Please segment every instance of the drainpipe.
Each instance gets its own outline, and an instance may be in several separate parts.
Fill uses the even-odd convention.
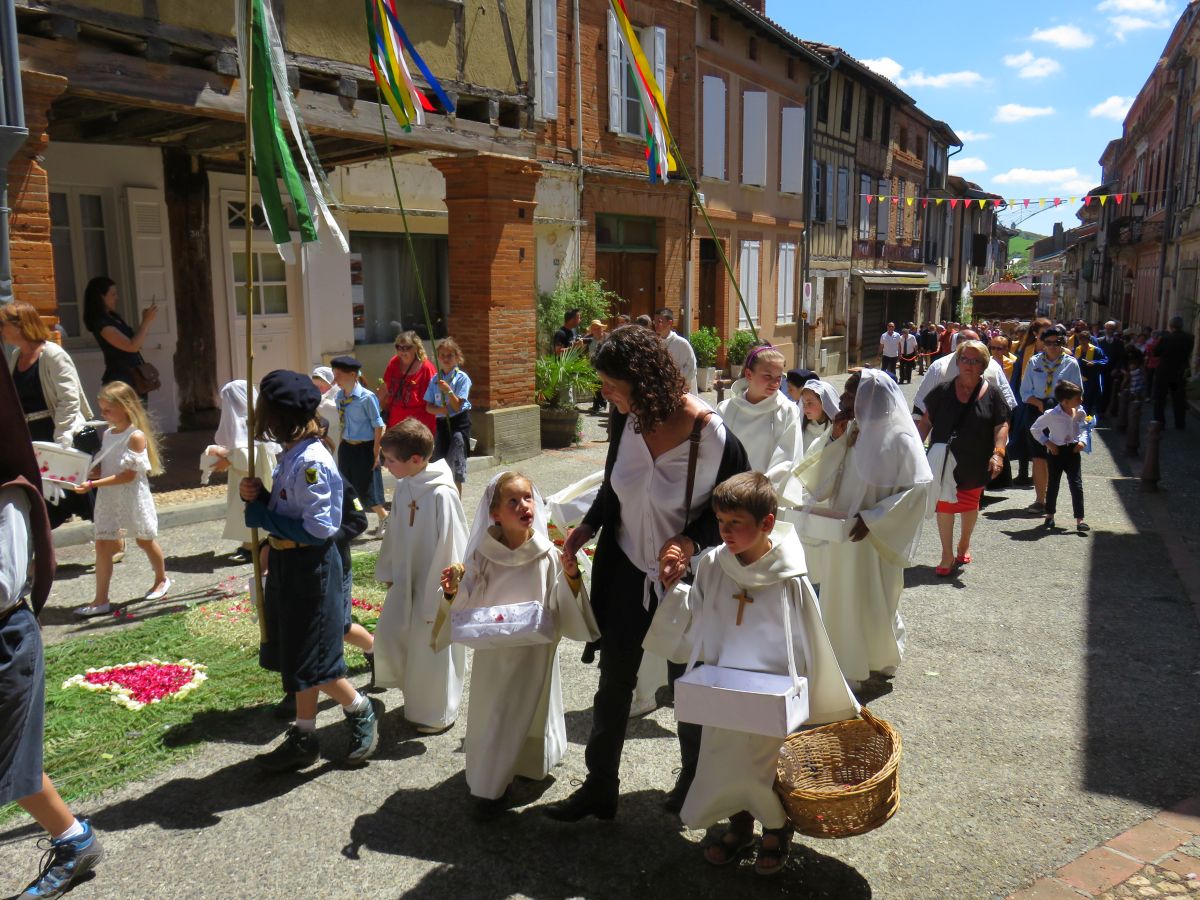
[[[802,237],[801,280],[802,295],[800,307],[803,311],[803,289],[809,282],[810,256],[810,238],[812,223],[812,174],[814,154],[815,110],[813,99],[818,88],[830,79],[832,71],[840,65],[842,53],[835,51],[828,68],[812,76],[806,90],[805,138],[803,160],[804,169],[803,176],[804,228]],[[808,368],[808,321],[801,317],[799,331],[800,367]]]
[[[575,276],[577,280],[582,277],[582,227],[584,180],[583,129],[582,114],[582,70],[580,40],[580,0],[572,0],[572,21],[573,31],[576,137],[575,164],[577,168],[577,203],[575,231]]]
[[[3,89],[0,93],[0,169],[6,173],[9,162],[28,137],[28,131],[25,125],[14,0],[3,0],[3,6],[0,10],[0,71],[3,77]],[[10,216],[7,175],[5,176],[0,196],[0,306],[13,301],[9,224]]]

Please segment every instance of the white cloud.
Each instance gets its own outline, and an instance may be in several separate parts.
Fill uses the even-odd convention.
[[[961,157],[955,156],[950,159],[949,168],[951,174],[960,176],[979,173],[987,171],[988,167],[984,161],[977,157]]]
[[[1104,0],[1095,8],[1102,12],[1127,13],[1143,13],[1164,16],[1170,14],[1170,8],[1166,0]]]
[[[1017,69],[1019,77],[1029,79],[1042,78],[1061,70],[1061,65],[1054,59],[1047,57],[1035,57],[1029,50],[1019,54],[1005,56],[1003,61],[1006,66]]]
[[[970,130],[960,130],[955,133],[965,142],[978,142],[990,139],[993,136],[989,133],[978,132]]]
[[[1150,19],[1138,16],[1119,15],[1108,18],[1110,30],[1119,41],[1124,42],[1128,35],[1136,31],[1168,28],[1172,23],[1170,18],[1160,18]]]
[[[1014,123],[1024,121],[1028,119],[1052,115],[1055,111],[1053,107],[1031,107],[1010,103],[999,106],[993,120],[1000,123]]]
[[[1061,187],[1069,196],[1081,196],[1099,185],[1099,179],[1077,178],[1079,179],[1070,179],[1064,182]]]
[[[1069,168],[1040,170],[1027,168],[1014,168],[993,177],[991,181],[997,184],[1038,185],[1054,185],[1058,186],[1082,180],[1080,174],[1074,166]]]
[[[965,87],[971,87],[980,83],[984,80],[980,73],[969,70],[965,70],[934,75],[927,75],[922,71],[918,70],[911,75],[900,79],[898,83],[903,86],[938,88]]]
[[[1170,28],[1175,19],[1176,14],[1167,0],[1104,0],[1096,7],[1099,12],[1111,13],[1108,19],[1109,29],[1119,41],[1123,42],[1130,33],[1142,30]]]
[[[1043,29],[1035,29],[1030,36],[1031,40],[1049,43],[1064,49],[1081,49],[1091,47],[1095,42],[1095,38],[1074,25],[1062,25]]]
[[[866,67],[888,79],[895,81],[903,70],[903,66],[889,56],[876,59],[867,59],[861,61]]]
[[[1132,104],[1134,98],[1113,95],[1090,109],[1089,116],[1096,118],[1106,118],[1120,122],[1124,120]]]

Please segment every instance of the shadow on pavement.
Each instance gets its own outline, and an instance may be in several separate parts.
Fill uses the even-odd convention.
[[[438,865],[413,885],[397,886],[398,892],[413,898],[473,897],[488,900],[516,895],[554,900],[583,896],[678,898],[713,897],[814,897],[859,900],[872,897],[871,887],[856,869],[796,842],[783,878],[756,878],[747,862],[721,870],[705,863],[699,846],[683,837],[677,818],[661,811],[662,792],[644,791],[622,795],[617,819],[608,823],[590,819],[569,825],[545,818],[539,805],[510,810],[491,822],[475,822],[464,774],[459,773],[429,790],[401,790],[389,797],[377,811],[357,817],[341,854],[356,861],[363,850],[434,862]]]
[[[654,739],[667,737],[674,738],[676,732],[665,728],[649,715],[629,719],[626,734],[626,740]],[[567,737],[570,744],[586,745],[592,726],[592,711],[590,707],[582,710],[570,710],[565,713]]]

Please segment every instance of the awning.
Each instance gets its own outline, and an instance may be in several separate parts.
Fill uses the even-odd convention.
[[[851,273],[862,279],[866,287],[877,289],[894,290],[917,290],[924,291],[929,289],[930,279],[928,273],[897,270],[856,270]]]

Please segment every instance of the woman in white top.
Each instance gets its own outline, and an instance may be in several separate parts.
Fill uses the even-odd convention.
[[[662,593],[662,582],[672,583],[686,572],[690,560],[705,548],[719,544],[720,537],[709,501],[714,485],[750,467],[743,446],[705,402],[687,392],[683,377],[655,334],[633,325],[615,329],[593,359],[605,398],[612,406],[611,439],[602,487],[582,523],[568,534],[563,553],[573,556],[598,532],[599,536],[593,568],[591,596],[600,633],[600,681],[593,703],[593,723],[586,750],[588,777],[572,796],[545,809],[550,818],[574,822],[590,815],[608,819],[615,816],[619,790],[619,768],[627,722],[642,655],[642,643]],[[667,797],[667,808],[678,813],[693,777],[699,751],[699,726],[680,725],[679,734],[683,763],[678,782]],[[685,510],[691,447],[696,453],[690,508]],[[670,665],[672,681],[685,667]]]

